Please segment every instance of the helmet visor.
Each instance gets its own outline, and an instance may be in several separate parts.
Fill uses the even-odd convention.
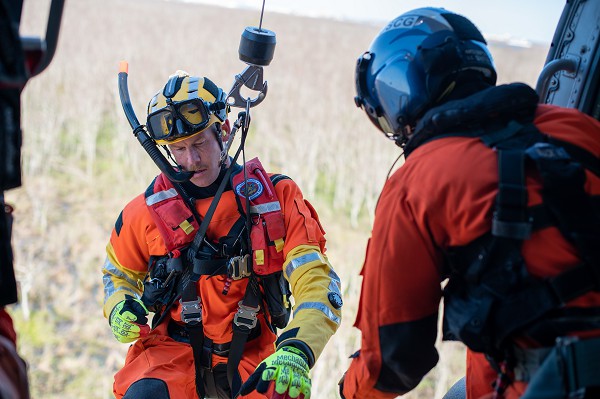
[[[210,121],[211,113],[203,100],[199,99],[192,99],[179,102],[172,102],[165,107],[148,115],[147,120],[147,128],[153,140],[169,142],[195,133],[206,128]]]

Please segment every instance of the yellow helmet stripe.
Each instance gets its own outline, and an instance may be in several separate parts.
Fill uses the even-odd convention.
[[[172,98],[174,102],[186,100],[189,98],[188,93],[189,81],[189,77],[186,77],[182,80],[180,89],[179,89]]]

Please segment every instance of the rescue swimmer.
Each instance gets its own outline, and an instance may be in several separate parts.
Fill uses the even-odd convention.
[[[266,173],[257,157],[240,166],[227,152],[231,129],[224,92],[209,79],[178,71],[149,102],[146,128],[156,144],[165,146],[181,170],[194,173],[188,181],[176,185],[161,172],[146,190],[127,204],[118,217],[106,248],[107,258],[102,270],[105,296],[103,310],[117,341],[131,344],[123,368],[115,375],[114,393],[117,398],[235,398],[310,397],[311,383],[309,372],[341,321],[340,281],[326,255],[324,232],[316,212],[293,181],[285,175]],[[294,301],[293,318],[288,324],[291,295]],[[152,329],[148,324],[149,312],[155,312]]]

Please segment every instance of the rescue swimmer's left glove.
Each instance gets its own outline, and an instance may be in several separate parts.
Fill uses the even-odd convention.
[[[129,343],[147,335],[150,331],[150,326],[147,325],[148,320],[147,316],[149,312],[145,306],[140,300],[129,295],[125,295],[126,299],[118,303],[113,309],[110,316],[109,321],[113,334],[118,341],[124,343]]]
[[[246,395],[255,390],[259,393],[265,394],[269,391],[272,392],[270,398],[276,399],[299,398],[309,399],[311,394],[311,381],[309,375],[308,359],[302,350],[296,348],[291,346],[283,346],[274,353],[261,362],[245,383],[241,387],[239,395]],[[274,383],[274,391],[271,389]]]

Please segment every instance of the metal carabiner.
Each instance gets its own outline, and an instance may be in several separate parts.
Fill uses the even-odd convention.
[[[242,73],[235,76],[235,82],[228,94],[226,102],[229,106],[248,109],[257,105],[263,101],[267,93],[268,87],[266,81],[263,81],[263,69],[261,66],[253,65],[249,65]],[[241,94],[240,91],[243,86],[255,91],[259,92],[256,98],[252,99],[248,98],[244,99]]]

